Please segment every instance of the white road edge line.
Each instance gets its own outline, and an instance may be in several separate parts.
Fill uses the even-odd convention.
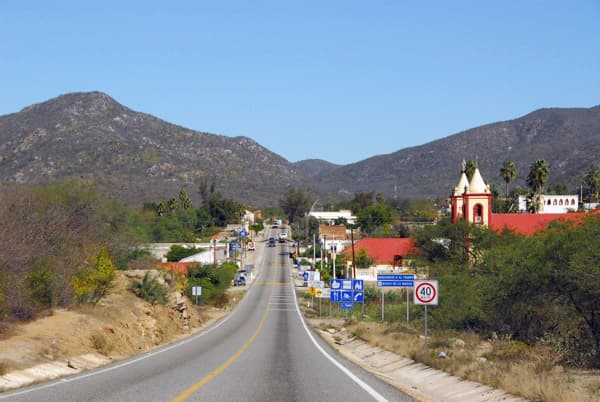
[[[227,322],[237,309],[239,304],[222,320],[216,324],[197,334],[183,340],[156,350],[148,352],[142,355],[127,361],[108,367],[90,372],[84,372],[80,374],[74,374],[68,377],[54,380],[48,384],[33,385],[29,388],[24,390],[4,393],[0,393],[0,400],[6,399],[36,391],[49,388],[76,381],[121,368],[138,362],[180,346],[184,345],[204,336],[218,328]],[[264,250],[261,261],[261,267],[264,266],[265,255]],[[248,293],[253,289],[254,281],[249,287]],[[260,272],[261,276],[263,271]]]
[[[349,370],[341,364],[325,351],[318,343],[313,336],[304,319],[301,312],[297,301],[297,297],[294,298],[296,307],[296,311],[305,330],[307,334],[317,349],[330,361],[339,369],[362,388],[377,401],[382,402],[387,402],[388,400],[380,394],[368,384],[359,378]],[[295,296],[296,294],[295,287],[292,281],[292,289]]]

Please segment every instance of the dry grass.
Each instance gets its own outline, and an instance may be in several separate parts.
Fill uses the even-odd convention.
[[[92,346],[100,353],[106,356],[108,356],[115,346],[111,339],[102,331],[94,331],[90,336],[92,342]]]
[[[353,335],[371,344],[447,372],[453,375],[502,389],[512,394],[519,395],[529,400],[549,402],[588,402],[600,400],[600,371],[586,371],[564,368],[556,363],[559,356],[546,346],[534,347],[508,339],[494,340],[481,339],[477,334],[470,332],[446,331],[433,333],[429,340],[429,354],[424,353],[424,340],[422,334],[410,326],[402,323],[389,324],[377,322],[358,322],[347,319],[343,328]],[[326,321],[319,324],[322,329],[331,328]],[[449,358],[438,358],[439,352],[444,352]]]
[[[7,374],[10,370],[11,368],[10,364],[6,361],[2,360],[0,360],[0,376]]]

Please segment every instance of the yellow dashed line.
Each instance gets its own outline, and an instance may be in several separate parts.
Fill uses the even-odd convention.
[[[242,353],[251,345],[263,327],[267,319],[270,308],[271,297],[269,297],[269,301],[265,310],[262,318],[256,329],[244,345],[234,354],[216,369],[172,400],[172,402],[182,402],[223,371],[235,361],[239,358]]]
[[[255,285],[260,286],[273,286],[288,285],[291,283],[289,282],[256,282]]]

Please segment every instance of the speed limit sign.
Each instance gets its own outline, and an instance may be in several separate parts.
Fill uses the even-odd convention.
[[[438,305],[438,280],[420,280],[414,282],[414,297],[413,297],[415,305]]]

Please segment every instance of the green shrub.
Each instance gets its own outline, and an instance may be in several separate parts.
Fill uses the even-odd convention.
[[[152,254],[145,250],[137,249],[133,249],[135,250],[130,250],[126,252],[119,254],[116,259],[116,265],[119,270],[126,270],[130,267],[128,266],[129,262],[148,257],[152,256]]]
[[[30,291],[32,299],[43,307],[47,307],[51,308],[54,304],[55,294],[55,287],[53,273],[50,268],[42,268],[29,272],[27,279],[27,285]]]
[[[75,275],[72,279],[73,288],[76,301],[81,303],[82,302],[96,303],[107,294],[114,279],[116,274],[116,269],[111,260],[107,249],[103,248],[98,255],[93,269],[82,270]]]
[[[204,249],[198,248],[193,247],[189,248],[178,245],[173,245],[169,251],[166,255],[167,261],[172,262],[176,262],[182,259],[192,255],[200,253]]]
[[[219,265],[195,265],[188,268],[188,287],[186,294],[192,298],[191,292],[192,286],[202,286],[202,292],[201,301],[213,305],[221,305],[227,302],[226,297],[226,291],[230,286],[238,267],[235,263],[230,262]]]
[[[146,272],[141,283],[135,280],[131,281],[130,288],[137,296],[152,304],[159,303],[163,305],[167,304],[167,296],[168,288],[160,283],[155,276],[151,276],[150,272]]]

